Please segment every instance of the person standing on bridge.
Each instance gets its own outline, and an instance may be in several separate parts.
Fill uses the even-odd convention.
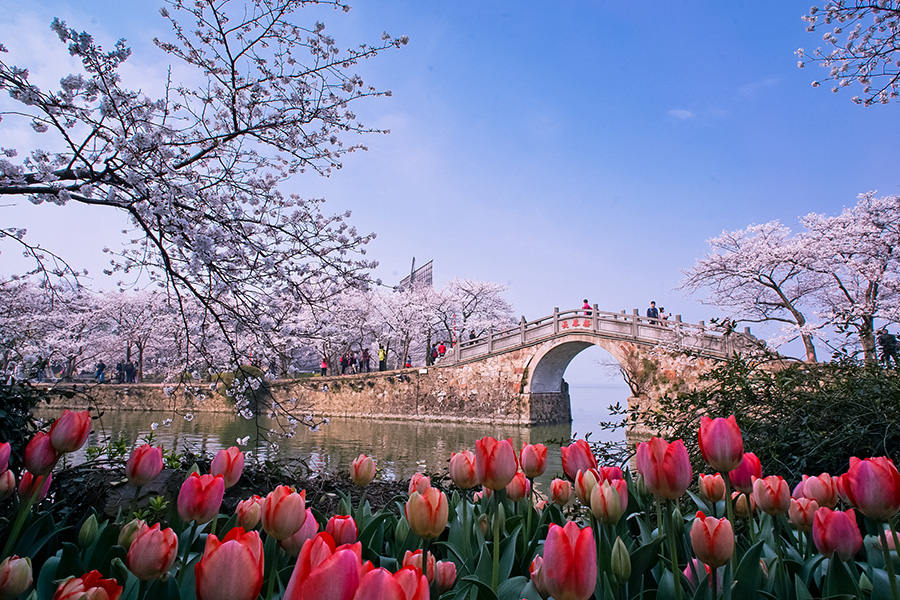
[[[446,352],[446,346],[444,342],[445,341],[441,341],[437,348],[438,352],[439,358],[443,358]]]
[[[588,317],[592,315],[591,307],[588,301],[589,300],[585,298],[584,300],[583,298],[583,305],[584,315]]]
[[[328,364],[327,359],[323,356],[320,367],[321,371],[321,376],[323,377],[327,375]]]
[[[379,371],[386,371],[386,352],[383,345],[379,344],[378,354],[379,366]]]
[[[659,319],[659,310],[657,309],[655,301],[650,301],[650,307],[647,309],[646,314],[647,317],[655,320]]]

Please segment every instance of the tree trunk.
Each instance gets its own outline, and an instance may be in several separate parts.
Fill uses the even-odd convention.
[[[144,344],[140,343],[136,344],[137,350],[137,362],[136,383],[142,383],[143,379],[143,368],[144,348]]]
[[[878,360],[874,332],[874,319],[872,315],[867,315],[861,318],[862,325],[859,328],[859,334],[860,340],[864,354],[864,359],[867,364],[876,364]]]
[[[805,333],[800,335],[805,348],[806,354],[806,362],[811,363],[816,363],[817,361],[816,351],[813,342],[812,337],[808,334]]]

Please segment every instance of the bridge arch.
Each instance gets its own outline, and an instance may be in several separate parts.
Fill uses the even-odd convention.
[[[582,351],[592,346],[598,346],[607,352],[622,366],[624,351],[620,344],[589,334],[571,334],[563,338],[554,339],[542,344],[529,360],[527,382],[522,391],[533,394],[557,394],[565,392],[563,384],[563,376],[570,362]]]

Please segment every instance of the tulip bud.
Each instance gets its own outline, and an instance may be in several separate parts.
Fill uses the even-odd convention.
[[[397,524],[395,528],[395,539],[402,541],[406,539],[410,531],[409,522],[405,519],[398,519]]]
[[[625,545],[620,537],[617,537],[612,549],[611,556],[611,569],[613,574],[619,582],[625,582],[630,578],[631,572],[631,564],[630,555]]]
[[[544,584],[550,595],[557,599],[585,600],[593,594],[597,581],[597,551],[591,527],[581,529],[575,522],[567,522],[563,528],[555,524],[550,524],[545,543],[541,571]]]
[[[598,465],[597,461],[593,454],[589,445],[584,439],[578,439],[570,445],[561,447],[561,453],[562,467],[565,474],[569,479],[574,480],[579,470],[596,469]]]
[[[136,534],[130,546],[127,556],[128,569],[137,577],[142,580],[151,580],[163,577],[172,565],[177,555],[178,541],[176,534],[171,528],[161,529],[158,522],[151,527],[143,529]]]
[[[86,548],[92,544],[97,540],[99,533],[99,527],[97,519],[95,515],[91,514],[84,522],[81,527],[78,536],[78,543],[82,548]]]
[[[114,579],[103,579],[100,571],[94,570],[79,577],[70,577],[60,583],[54,595],[52,600],[119,600],[123,587]]]
[[[876,520],[887,522],[900,510],[900,473],[891,460],[886,457],[867,458],[863,461],[853,456],[850,460],[850,469],[841,479],[841,486],[850,503],[857,507],[864,515]]]
[[[73,452],[81,448],[87,440],[91,426],[91,419],[89,411],[74,412],[69,410],[64,410],[62,414],[53,424],[49,432],[49,437],[54,449],[60,453],[68,453]]]
[[[354,484],[360,487],[366,487],[374,479],[376,471],[376,465],[372,458],[361,454],[352,462],[350,476]]]
[[[853,509],[845,511],[834,511],[826,507],[821,507],[816,511],[813,521],[812,534],[815,545],[819,552],[827,557],[831,557],[835,552],[843,560],[849,560],[858,552],[862,545],[862,539]]]
[[[455,583],[457,575],[456,565],[451,561],[438,561],[435,566],[435,583],[438,593],[440,594],[451,589]]]
[[[475,463],[475,454],[468,450],[461,452],[451,454],[449,469],[450,475],[455,485],[461,489],[470,489],[478,485]]]
[[[483,501],[486,502],[490,501],[493,494],[493,489],[481,487],[483,488],[481,490],[477,491],[473,494],[473,501],[476,503]]]
[[[490,529],[490,523],[487,515],[483,514],[478,517],[477,523],[482,535],[485,539],[489,539]]]
[[[739,465],[728,473],[732,487],[746,494],[752,494],[752,481],[753,477],[762,477],[762,469],[760,461],[754,453],[748,452],[744,454]]]
[[[413,492],[405,506],[405,515],[413,532],[417,535],[424,538],[435,538],[440,536],[447,524],[449,510],[446,495],[436,488],[427,488],[424,493]]]
[[[32,438],[27,445],[24,454],[24,464],[26,469],[34,475],[45,475],[51,472],[59,457],[57,450],[53,447],[52,442],[48,434],[41,432],[37,432]]]
[[[770,476],[763,478],[753,478],[753,498],[760,509],[768,514],[775,515],[785,514],[788,510],[790,506],[790,490],[786,481],[779,476]]]
[[[180,489],[177,501],[177,508],[179,516],[185,521],[195,521],[199,524],[210,522],[218,513],[224,496],[224,480],[222,476],[202,475],[193,472],[185,480]]]
[[[560,506],[565,506],[569,501],[573,492],[572,484],[567,480],[556,478],[551,482],[550,491],[552,501]]]
[[[529,478],[533,479],[540,476],[544,472],[546,465],[547,447],[542,444],[525,444],[520,453],[520,461],[524,474]]]
[[[11,454],[11,446],[9,442],[2,442],[0,445],[0,473],[7,471],[9,459]]]
[[[699,446],[704,460],[715,470],[727,472],[738,467],[743,457],[743,445],[741,433],[733,414],[726,419],[722,418],[711,419],[706,416],[701,417],[701,422],[698,436]]]
[[[211,462],[210,471],[211,475],[223,475],[225,488],[227,489],[235,485],[240,479],[244,465],[244,455],[235,445],[226,449],[220,449]]]
[[[546,499],[542,499],[540,500],[539,500],[533,504],[534,509],[538,511],[538,512],[542,511],[546,508],[547,504],[547,500]]]
[[[163,468],[163,464],[162,449],[158,447],[153,447],[148,444],[144,444],[135,448],[128,460],[126,467],[126,475],[130,483],[139,487],[147,484],[157,477]]]
[[[408,493],[411,494],[416,491],[422,493],[432,485],[429,477],[421,473],[415,473],[411,479],[408,488]]]
[[[140,519],[134,519],[121,527],[117,540],[117,544],[125,548],[129,548],[136,535],[143,530],[148,528],[146,522]]]
[[[14,492],[16,488],[16,482],[13,472],[8,470],[0,473],[0,502],[1,502],[11,496]]]
[[[713,475],[699,474],[699,488],[702,496],[707,500],[714,503],[724,499],[725,497],[725,484],[724,479],[721,474],[717,473]]]
[[[312,512],[311,508],[307,508],[305,518],[303,524],[299,530],[289,537],[284,539],[279,542],[281,546],[290,556],[297,557],[306,541],[315,537],[319,530],[318,522]]]
[[[352,516],[335,515],[330,518],[326,525],[325,531],[329,533],[334,539],[337,545],[351,544],[357,541],[358,535],[358,529],[356,523]]]
[[[658,437],[653,437],[649,442],[645,442],[638,445],[635,461],[637,467],[643,477],[645,485],[655,496],[673,500],[682,496],[690,484],[693,478],[690,460],[682,440],[676,440],[670,443]]]
[[[627,481],[620,480],[608,480],[594,486],[590,498],[590,507],[594,516],[604,523],[615,524],[621,519],[628,505]]]
[[[273,491],[269,493],[263,501],[262,514],[262,526],[266,533],[278,540],[282,540],[296,533],[302,526],[306,517],[305,490],[298,493],[291,486],[279,485]]]
[[[257,598],[262,588],[264,567],[263,546],[257,531],[245,532],[241,527],[235,527],[220,541],[213,533],[207,536],[206,544],[202,558],[195,566],[195,588],[197,600],[219,600],[224,597],[222,585],[227,582],[227,597],[231,600],[253,600]]]
[[[23,558],[13,555],[0,562],[0,598],[4,599],[12,599],[22,594],[32,585],[33,579],[33,575],[31,561],[28,557]]]
[[[511,501],[516,502],[521,500],[528,496],[531,490],[531,484],[524,472],[517,472],[506,488],[507,496]]]
[[[28,470],[24,470],[21,475],[18,487],[18,496],[22,501],[26,501],[31,497],[34,503],[38,503],[44,500],[48,494],[52,479],[52,472],[45,475],[33,476]]]
[[[721,566],[729,561],[734,551],[734,535],[731,523],[725,518],[719,519],[708,517],[703,513],[698,511],[692,525],[690,532],[691,544],[695,554],[702,562],[713,568]]]
[[[407,567],[415,569],[422,574],[423,559],[422,561],[422,549],[412,551],[407,550],[404,554],[402,563],[402,567]],[[429,583],[433,581],[435,576],[436,561],[434,555],[428,551],[426,558],[426,577]]]
[[[736,516],[742,518],[751,518],[756,509],[756,503],[752,495],[748,495],[735,490],[731,495],[734,506],[734,511]]]
[[[596,469],[589,469],[587,470],[581,470],[576,474],[574,486],[574,490],[579,500],[585,505],[590,506],[590,500],[592,491],[596,485],[601,479]]]
[[[873,585],[871,581],[863,571],[860,575],[858,582],[859,589],[862,593],[863,597],[870,597],[873,590]]]
[[[496,491],[504,489],[514,477],[518,467],[517,458],[510,439],[498,440],[492,437],[485,437],[476,441],[476,473],[478,481],[485,487]]]
[[[262,512],[262,498],[256,494],[239,502],[236,508],[237,521],[237,525],[248,531],[253,529],[259,524]]]
[[[546,598],[550,595],[546,587],[543,576],[543,558],[538,554],[533,560],[530,566],[530,577],[532,585],[538,592],[542,598]]]
[[[802,492],[803,496],[816,501],[820,507],[834,508],[837,502],[837,497],[834,479],[827,473],[823,473],[818,476],[810,477],[804,475],[802,482]]]

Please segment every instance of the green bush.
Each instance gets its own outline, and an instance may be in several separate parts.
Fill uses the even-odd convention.
[[[10,442],[12,455],[11,463],[19,463],[23,457],[24,448],[28,441],[38,429],[36,420],[31,411],[41,402],[49,402],[51,394],[50,390],[40,387],[36,387],[25,381],[13,381],[6,383],[0,383],[0,442]],[[66,394],[66,392],[58,391],[54,393]]]

